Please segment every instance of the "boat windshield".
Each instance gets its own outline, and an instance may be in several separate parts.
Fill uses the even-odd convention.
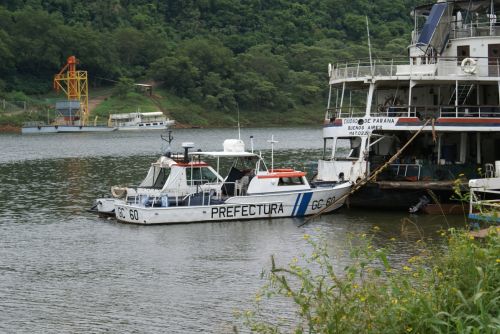
[[[216,174],[212,172],[209,168],[205,167],[194,167],[192,168],[188,168],[186,169],[186,173],[187,183],[190,185],[199,185],[207,183],[212,183],[217,182],[218,178]]]
[[[165,168],[155,166],[151,167],[146,178],[141,182],[140,187],[155,189],[162,189],[164,185],[167,180],[170,173],[170,168]]]
[[[359,158],[361,150],[361,137],[341,137],[336,139],[336,143],[334,157],[337,160],[356,160]]]

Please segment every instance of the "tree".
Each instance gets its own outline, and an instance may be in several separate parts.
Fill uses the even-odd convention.
[[[120,97],[125,97],[129,93],[133,91],[134,87],[134,82],[132,79],[124,77],[120,77],[114,89],[114,95],[116,95]]]

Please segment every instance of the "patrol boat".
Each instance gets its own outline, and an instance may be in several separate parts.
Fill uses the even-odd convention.
[[[484,170],[500,159],[500,23],[497,19],[500,1],[496,0],[441,1],[416,7],[412,12],[414,25],[407,59],[374,59],[370,57],[371,61],[349,61],[329,66],[330,91],[323,129],[324,157],[319,162],[317,179],[328,181],[349,180],[353,182],[363,180],[402,148],[419,129],[424,129],[381,175],[351,196],[350,205],[354,207],[397,209],[416,211],[426,202],[450,202],[454,179],[477,179]]]
[[[223,144],[224,150],[220,152],[194,152],[187,154],[192,158],[187,169],[192,177],[191,184],[198,186],[198,190],[185,196],[175,195],[171,192],[163,191],[150,196],[136,198],[115,204],[115,217],[122,222],[147,225],[156,224],[187,223],[288,217],[301,217],[322,211],[331,212],[341,207],[344,201],[335,201],[347,193],[351,186],[350,182],[321,183],[316,186],[308,183],[305,172],[289,168],[275,169],[274,162],[269,170],[261,156],[244,150],[244,142],[238,139],[228,139]],[[212,158],[218,161],[213,182],[207,182],[202,168],[209,167],[204,158]],[[233,162],[226,177],[220,177],[219,170],[221,159],[229,159]]]

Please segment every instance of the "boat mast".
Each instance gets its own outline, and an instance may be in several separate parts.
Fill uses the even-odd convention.
[[[372,58],[371,45],[370,36],[369,25],[368,18],[369,17],[365,16],[366,20],[367,33],[368,41],[369,54],[370,64],[371,75],[373,76],[374,75],[373,66]]]
[[[271,140],[266,141],[269,143],[271,143],[271,170],[274,170],[274,144],[279,142],[274,140],[274,136],[273,134]]]

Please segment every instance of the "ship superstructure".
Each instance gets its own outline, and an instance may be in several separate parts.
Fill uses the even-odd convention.
[[[393,155],[429,120],[420,135],[378,179],[352,197],[350,204],[371,207],[407,208],[426,195],[444,202],[448,201],[452,192],[453,181],[458,178],[478,178],[484,173],[494,174],[495,161],[500,160],[500,56],[500,7],[500,1],[444,1],[417,7],[412,12],[414,26],[408,51],[409,57],[404,59],[378,59],[329,65],[330,91],[323,133],[324,141],[324,157],[319,162],[317,178],[322,181],[350,180],[355,182],[364,178]]]

